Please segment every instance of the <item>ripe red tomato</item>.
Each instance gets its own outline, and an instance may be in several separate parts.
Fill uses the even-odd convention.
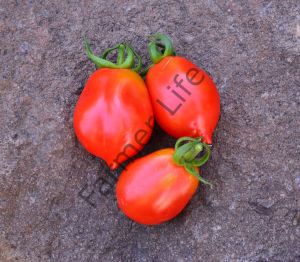
[[[170,148],[158,151],[139,159],[128,165],[119,178],[116,189],[117,200],[120,208],[128,217],[142,224],[158,224],[171,219],[180,213],[187,204],[196,191],[199,182],[197,178],[187,172],[184,167],[178,166],[174,163],[172,157],[174,150]]]
[[[127,166],[120,176],[116,186],[116,195],[119,208],[130,218],[138,223],[150,225],[159,224],[173,218],[179,214],[188,203],[194,194],[199,183],[199,179],[197,171],[199,171],[198,167],[206,162],[209,157],[210,151],[200,160],[192,160],[198,153],[201,149],[194,147],[189,151],[185,149],[186,144],[182,146],[184,151],[179,152],[182,156],[173,157],[176,151],[171,148],[163,149],[150,154],[134,161]],[[189,164],[191,164],[194,172],[190,172]],[[193,150],[196,148],[195,153]]]
[[[204,141],[210,144],[212,143],[212,135],[218,121],[220,113],[220,99],[218,91],[214,83],[207,73],[185,58],[177,56],[173,56],[174,51],[170,40],[165,36],[161,35],[157,35],[154,41],[150,43],[149,48],[151,59],[154,64],[149,70],[146,76],[146,82],[150,95],[155,117],[159,125],[170,135],[177,138],[184,136],[189,136],[193,137],[204,136]],[[160,53],[158,47],[161,41],[165,48],[164,54]]]
[[[122,162],[131,157],[140,151],[150,138],[152,132],[153,124],[152,118],[153,114],[151,103],[146,87],[142,78],[135,72],[129,69],[115,68],[101,68],[96,71],[90,76],[76,105],[74,113],[74,126],[75,132],[81,144],[92,154],[105,160],[111,169],[117,168]]]

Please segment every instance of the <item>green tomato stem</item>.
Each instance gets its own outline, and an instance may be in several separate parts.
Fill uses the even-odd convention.
[[[120,48],[120,46],[124,46],[123,44],[119,44],[115,46],[110,48],[107,48],[100,57],[103,59],[107,59],[108,54],[115,50]]]
[[[119,45],[118,49],[117,64],[118,65],[122,64],[123,62],[124,64],[125,56],[125,47],[122,43],[121,45]]]
[[[156,34],[152,36],[150,36],[151,41],[148,45],[148,50],[152,63],[155,64],[159,63],[162,59],[168,56],[172,56],[176,54],[175,53],[172,42],[166,35],[160,34]]]
[[[91,61],[95,64],[97,68],[101,68],[130,69],[137,72],[141,69],[142,63],[140,56],[138,55],[132,47],[127,44],[120,44],[111,48],[106,49],[100,57],[96,56],[91,49],[91,48],[87,40],[88,39],[84,39],[84,46],[86,50],[87,54]],[[108,54],[109,54],[115,50],[118,50],[117,59],[116,63],[111,62],[107,58]],[[137,64],[135,67],[135,59],[137,59]]]
[[[87,55],[91,61],[95,64],[97,68],[105,68],[103,67],[112,68],[117,68],[119,67],[115,64],[107,60],[102,58],[95,55],[91,49],[91,48],[87,40],[85,38],[84,41],[84,46],[86,50],[87,54]]]
[[[173,159],[176,164],[184,167],[186,171],[193,175],[203,183],[211,186],[212,187],[211,183],[205,180],[198,174],[197,167],[199,167],[206,163],[209,159],[211,152],[210,147],[206,143],[202,142],[202,137],[198,138],[183,137],[178,139],[175,145],[175,152],[173,156]],[[198,157],[199,154],[203,152],[202,156]]]
[[[142,60],[140,56],[134,49],[131,45],[127,44],[128,48],[130,48],[131,49],[133,53],[135,58],[137,59],[137,63],[136,67],[132,68],[132,70],[138,73],[139,73],[142,67]]]

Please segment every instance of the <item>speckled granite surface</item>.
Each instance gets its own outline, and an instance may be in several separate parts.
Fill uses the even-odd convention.
[[[299,40],[300,34],[299,5],[296,0],[279,1],[125,1],[1,1],[0,6],[0,44],[1,48],[0,81],[0,147],[0,261],[63,261],[115,261],[162,261],[166,262],[199,261],[283,261],[300,261],[299,90]],[[100,179],[107,178],[104,163],[87,153],[75,139],[72,126],[73,108],[86,80],[94,68],[85,55],[82,44],[82,36],[87,35],[97,52],[121,41],[129,41],[146,58],[146,43],[145,36],[157,32],[167,33],[172,37],[178,54],[187,57],[210,73],[219,88],[222,104],[222,115],[214,137],[212,160],[203,169],[203,176],[214,183],[214,189],[201,187],[185,211],[173,221],[156,227],[146,227],[131,222],[118,210],[113,191]],[[174,141],[156,127],[153,137],[140,156],[159,148],[173,145]],[[89,196],[90,204],[78,195]]]

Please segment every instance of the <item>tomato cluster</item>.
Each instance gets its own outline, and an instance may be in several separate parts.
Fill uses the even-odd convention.
[[[153,36],[148,46],[149,53],[152,64],[142,74],[146,74],[145,81],[139,74],[142,64],[140,56],[128,44],[120,44],[107,50],[99,57],[94,54],[85,39],[85,46],[88,56],[99,69],[90,76],[76,105],[74,112],[74,129],[80,143],[92,154],[105,160],[110,169],[116,169],[124,162],[139,152],[149,140],[153,129],[155,119],[165,132],[178,139],[174,148],[168,148],[157,151],[133,161],[122,171],[116,186],[116,195],[119,208],[130,218],[138,223],[150,225],[157,224],[170,220],[181,212],[193,196],[200,181],[206,184],[210,184],[199,175],[199,167],[206,163],[210,156],[210,147],[207,145],[212,143],[212,135],[218,121],[220,113],[220,98],[216,87],[212,80],[207,73],[185,58],[176,56],[170,39],[164,35],[157,34]],[[109,60],[108,56],[116,50],[118,59],[115,63]]]

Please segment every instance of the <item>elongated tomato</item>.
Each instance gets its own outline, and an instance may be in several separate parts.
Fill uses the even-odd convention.
[[[119,208],[130,218],[139,223],[149,225],[153,225],[168,221],[178,215],[188,203],[194,194],[200,181],[209,183],[199,176],[199,167],[205,163],[209,158],[210,154],[210,149],[206,144],[201,142],[201,138],[197,139],[183,137],[179,139],[175,146],[175,150],[171,148],[162,149],[135,160],[127,166],[120,176],[116,188],[116,195]],[[200,159],[196,156],[205,148],[205,153]],[[188,142],[183,145],[182,142]]]
[[[147,142],[151,136],[153,125],[153,114],[150,99],[146,87],[142,78],[135,72],[129,69],[115,68],[102,68],[97,70],[90,76],[76,105],[74,112],[74,129],[80,143],[92,154],[105,160],[111,169],[115,169],[124,161],[139,152]]]
[[[212,144],[212,135],[218,121],[220,113],[220,99],[218,91],[214,83],[207,73],[188,60],[182,57],[172,55],[172,51],[157,60],[153,59],[154,64],[149,70],[146,76],[146,84],[149,91],[154,111],[155,117],[159,125],[170,135],[177,138],[184,136],[189,136],[194,137],[203,136],[205,142]]]
[[[171,219],[178,215],[187,204],[194,194],[199,183],[196,177],[190,174],[182,167],[175,164],[172,158],[175,149],[170,148],[158,151],[139,159],[128,165],[121,175],[117,184],[116,191],[118,204],[121,210],[130,218],[142,224],[158,224]]]

